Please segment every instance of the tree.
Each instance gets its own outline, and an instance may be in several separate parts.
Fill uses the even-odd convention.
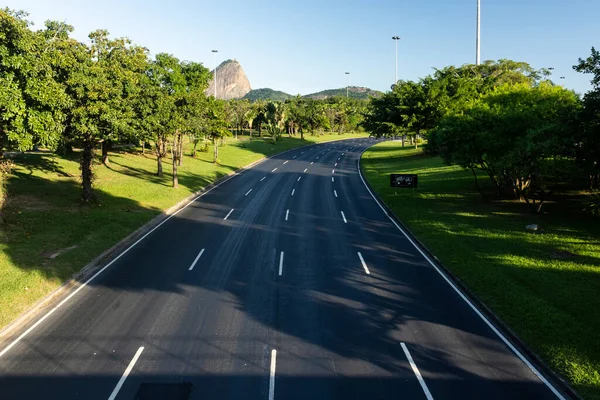
[[[225,104],[223,100],[216,99],[210,96],[207,100],[207,105],[204,116],[206,122],[207,136],[212,140],[213,146],[213,162],[218,164],[219,160],[218,140],[226,136],[230,136],[231,132],[227,128]]]
[[[462,112],[444,117],[440,122],[435,135],[437,148],[444,161],[449,164],[457,164],[472,171],[476,180],[475,168],[485,171],[497,188],[500,196],[511,195],[524,201],[539,212],[544,200],[544,196],[553,183],[547,165],[563,157],[572,157],[574,152],[573,146],[579,111],[579,100],[573,92],[547,83],[532,87],[525,83],[519,84],[508,84],[498,87]]]
[[[250,104],[249,100],[245,99],[231,99],[228,103],[230,110],[231,115],[235,126],[235,136],[237,139],[237,135],[242,132],[242,128],[245,121],[247,113],[250,108]]]
[[[94,147],[101,142],[132,130],[134,113],[133,104],[138,93],[141,76],[146,69],[147,62],[146,49],[132,45],[128,38],[110,39],[106,30],[98,30],[90,34],[91,45],[78,44],[71,46],[70,52],[75,60],[64,83],[73,105],[68,109],[68,123],[66,133],[69,139],[80,143],[82,148],[80,165],[83,191],[82,200],[88,204],[94,197],[92,188]]]
[[[585,169],[588,174],[591,189],[597,188],[600,184],[600,51],[592,47],[590,56],[585,59],[579,59],[578,64],[572,67],[579,72],[592,75],[591,83],[593,88],[584,95],[583,102],[584,106],[581,113],[581,119],[582,125],[578,136],[577,159],[579,164]]]
[[[29,23],[25,20],[26,14],[5,9],[0,9],[0,155],[4,149],[15,149],[21,151],[31,149],[35,145],[52,148],[56,147],[63,132],[66,116],[64,111],[71,103],[63,87],[57,78],[55,68],[65,62],[60,43],[68,39],[68,35],[73,28],[65,24],[48,22],[45,30],[34,32],[29,29]]]

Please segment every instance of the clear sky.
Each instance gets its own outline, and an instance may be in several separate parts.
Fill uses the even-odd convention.
[[[46,19],[65,21],[75,27],[74,37],[83,42],[91,30],[108,29],[113,36],[127,36],[137,44],[147,47],[153,53],[168,52],[183,60],[201,62],[211,70],[214,66],[212,49],[218,49],[218,62],[231,58],[241,62],[253,88],[268,87],[294,94],[306,94],[326,89],[347,86],[364,86],[383,91],[389,90],[394,78],[394,42],[391,37],[398,34],[399,79],[417,79],[431,73],[433,68],[475,62],[476,0],[212,0],[127,1],[121,0],[6,0],[6,7],[28,11],[35,27],[41,28]],[[536,68],[554,67],[554,79],[565,75],[564,85],[581,93],[589,90],[589,77],[571,70],[579,57],[588,57],[592,46],[600,47],[600,0],[482,0],[482,60],[505,58],[528,62]]]

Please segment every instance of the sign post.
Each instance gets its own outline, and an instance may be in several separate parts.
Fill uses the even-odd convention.
[[[418,187],[418,174],[390,174],[390,187],[403,188],[413,188],[413,189]]]

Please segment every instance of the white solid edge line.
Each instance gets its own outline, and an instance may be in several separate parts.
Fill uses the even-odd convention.
[[[246,192],[245,196],[249,196],[247,195],[253,190],[251,189],[247,192]]]
[[[370,275],[370,271],[367,266],[365,262],[361,253],[359,252],[357,252],[358,255],[362,265],[367,275]]]
[[[280,277],[282,275],[283,261],[284,257],[284,253],[282,250],[280,254],[279,270],[278,273]]]
[[[191,265],[188,270],[191,271],[194,267],[202,255],[205,250],[203,247]]]
[[[411,367],[421,386],[427,399],[428,400],[434,400],[420,372],[414,361],[405,344],[401,341],[401,346],[409,362]]]
[[[384,213],[396,227],[438,273],[451,287],[469,306],[488,326],[507,346],[553,393],[559,400],[567,400],[521,353],[477,308],[435,264],[420,248],[396,222],[387,212],[377,199],[368,186],[365,181],[360,168],[360,161],[362,154],[368,149],[364,149],[359,156],[357,160],[357,167],[360,179],[367,190],[376,203]]]
[[[144,347],[140,347],[137,351],[133,358],[130,362],[128,366],[118,382],[116,386],[108,399],[109,400],[114,400],[118,394],[121,388],[137,361],[144,349]]]
[[[260,180],[261,182],[266,179],[266,176],[265,176]]]
[[[334,189],[334,194],[337,199],[338,196],[337,191]]]
[[[234,210],[233,207],[228,214],[224,217],[224,220],[227,220],[230,215],[231,215]]]
[[[299,182],[301,180],[301,176],[299,176],[297,180]]]
[[[347,221],[343,211],[341,211],[341,214],[343,219],[346,224],[347,222]]]
[[[291,196],[294,196],[295,190],[294,188],[291,193]]]
[[[275,168],[271,171],[274,172],[278,169],[276,168]]]
[[[290,161],[288,160],[286,160],[283,164],[285,165],[286,164]]]
[[[269,376],[269,389],[268,400],[274,400],[275,379],[276,365],[276,358],[277,352],[274,348],[271,353],[270,375]]]
[[[287,209],[285,217],[285,221],[288,221],[289,211],[289,209]]]
[[[166,218],[123,251],[111,261],[84,282],[76,289],[72,292],[49,311],[41,317],[33,324],[0,352],[0,357],[7,353],[7,352],[38,326],[58,309],[72,298],[92,281],[104,272],[108,268],[148,236],[168,221],[197,200],[247,170],[245,169],[233,174],[228,178],[192,199],[184,206]],[[255,166],[266,160],[266,158],[255,164]]]

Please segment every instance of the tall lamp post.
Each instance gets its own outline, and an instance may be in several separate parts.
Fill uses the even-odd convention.
[[[214,56],[213,58],[214,60],[214,66],[215,64],[214,71],[213,83],[214,85],[214,96],[216,100],[217,94],[217,82],[216,77],[217,71],[216,58],[216,54],[218,51],[219,50],[213,49],[212,52]]]
[[[397,78],[398,60],[398,49],[397,44],[399,39],[400,41],[400,37],[398,36],[393,36],[392,38],[395,42],[395,76],[394,85],[398,84],[397,83]]]
[[[477,0],[477,13],[476,34],[476,65],[480,65],[480,0]]]
[[[348,75],[351,73],[349,72],[345,72],[346,78],[346,96],[348,99]]]

